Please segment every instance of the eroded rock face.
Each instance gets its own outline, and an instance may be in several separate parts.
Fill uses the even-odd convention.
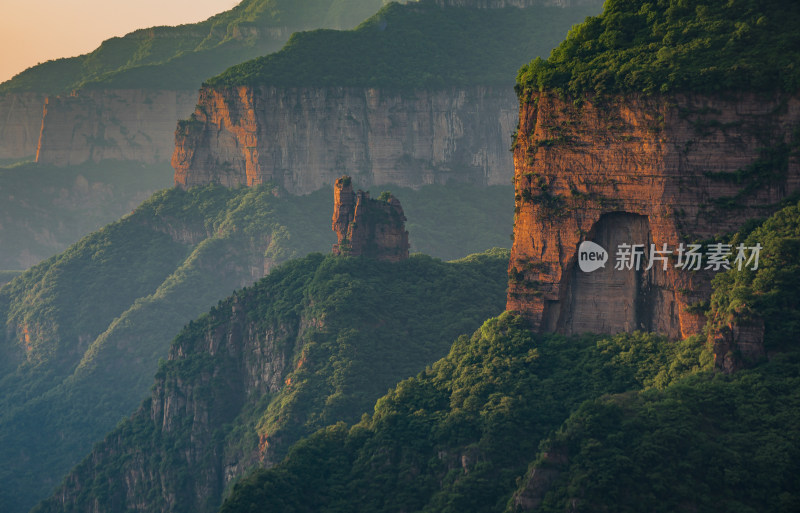
[[[35,156],[42,123],[42,114],[45,95],[38,93],[11,93],[0,96],[0,159],[21,159]]]
[[[569,460],[566,448],[560,447],[554,450],[552,449],[542,454],[542,462],[530,468],[524,477],[522,485],[511,497],[516,511],[534,511],[541,505],[545,496],[564,469],[568,466]]]
[[[202,88],[197,108],[191,120],[179,122],[175,138],[175,150],[172,158],[176,185],[184,187],[216,183],[228,186],[249,185],[271,182],[294,194],[305,194],[334,183],[345,171],[364,186],[391,184],[412,187],[453,181],[489,185],[509,183],[513,161],[508,150],[508,136],[516,123],[517,103],[511,88],[476,87],[433,91],[394,92],[359,88],[285,88],[241,86],[221,89]]]
[[[718,311],[712,310],[710,325],[708,332],[708,344],[713,348],[715,368],[725,372],[730,373],[753,365],[766,356],[764,344],[765,326],[764,319],[754,314],[745,304],[731,312],[724,314]]]
[[[656,305],[660,305],[662,298],[660,285],[665,285],[663,266],[654,265],[650,270],[645,270],[649,255],[645,254],[641,258],[641,267],[616,269],[612,259],[605,266],[591,272],[582,272],[576,264],[564,278],[567,285],[565,297],[558,318],[553,317],[546,319],[546,330],[570,334],[587,332],[604,333],[630,332],[636,330],[652,331],[652,319],[658,318]],[[652,239],[647,216],[625,213],[609,213],[601,216],[589,238],[604,248],[614,248],[622,244],[642,244],[648,247]],[[667,296],[667,306],[673,307]]]
[[[408,232],[404,228],[405,216],[399,201],[391,195],[383,199],[371,199],[368,192],[359,190],[354,193],[350,177],[344,176],[336,181],[334,189],[334,211],[332,219],[332,228],[337,235],[337,242],[333,247],[333,254],[338,255],[365,256],[381,260],[396,261],[407,259],[409,254]]]
[[[47,98],[40,121],[41,132],[36,153],[36,162],[61,166],[73,165],[110,159],[139,161],[145,163],[169,162],[173,149],[175,121],[189,115],[196,104],[196,92],[192,90],[179,91],[134,89],[130,90],[96,90],[82,91],[71,96],[56,96]]]
[[[94,448],[90,455],[67,476],[59,492],[38,506],[41,511],[64,511],[82,503],[88,513],[99,513],[111,510],[160,512],[177,511],[216,511],[226,486],[254,465],[276,463],[264,461],[272,455],[253,450],[246,445],[222,444],[217,437],[226,423],[231,423],[250,395],[257,397],[276,393],[284,385],[283,377],[291,365],[293,341],[301,327],[296,321],[261,330],[246,313],[256,299],[246,296],[235,298],[213,314],[220,321],[197,338],[185,337],[170,348],[169,361],[207,355],[208,366],[192,375],[175,372],[157,374],[149,399],[131,416],[131,424],[146,433],[158,433],[131,444],[130,434],[117,429]],[[115,467],[115,482],[106,497],[84,505],[82,494],[86,487],[108,478],[99,475],[109,462],[125,461]],[[186,450],[165,455],[168,465],[152,458],[152,454],[165,454],[160,439],[182,441],[192,439]],[[180,475],[181,469],[192,469],[188,474]]]
[[[523,313],[537,330],[570,333],[589,331],[612,333],[640,329],[662,332],[676,338],[700,332],[705,318],[686,306],[709,298],[711,271],[679,271],[671,260],[665,272],[658,266],[638,273],[615,271],[615,246],[622,242],[675,249],[680,243],[701,241],[738,229],[746,219],[767,217],[782,199],[800,190],[800,168],[796,157],[790,154],[788,142],[800,123],[800,100],[796,97],[762,97],[748,94],[725,98],[701,96],[650,96],[630,95],[601,101],[586,100],[579,106],[545,91],[521,103],[519,129],[514,148],[516,213],[507,309]],[[577,269],[577,248],[585,240],[597,241],[609,251],[607,267],[588,274]]]

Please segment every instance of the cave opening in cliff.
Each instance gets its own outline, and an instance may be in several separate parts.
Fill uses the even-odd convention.
[[[583,272],[577,264],[577,250],[571,259],[566,274],[568,281],[556,308],[551,311],[549,316],[555,330],[567,334],[588,332],[603,333],[631,332],[636,330],[651,331],[657,323],[653,320],[662,301],[662,286],[665,282],[665,272],[659,264],[647,270],[652,237],[647,216],[624,212],[605,213],[599,218],[585,238],[603,247],[608,253],[608,260],[605,266],[590,272]],[[642,245],[642,253],[636,265],[626,269],[616,265],[617,250],[625,245]]]

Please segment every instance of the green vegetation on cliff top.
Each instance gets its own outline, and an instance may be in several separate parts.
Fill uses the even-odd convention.
[[[207,86],[216,87],[242,85],[375,87],[411,89],[472,85],[507,85],[520,65],[533,55],[546,55],[562,38],[572,24],[598,11],[596,5],[584,5],[567,8],[543,7],[488,9],[441,7],[428,0],[406,4],[389,4],[354,30],[346,31],[319,30],[294,34],[281,51],[234,66],[218,76],[205,81]]]
[[[31,91],[51,94],[67,92],[85,87],[104,88],[135,88],[190,89],[198,87],[203,80],[236,63],[279,49],[293,31],[320,27],[347,28],[355,26],[380,8],[384,0],[243,0],[238,6],[201,22],[171,27],[163,26],[137,30],[124,36],[109,39],[93,52],[80,56],[49,61],[26,70],[0,86],[0,93]]]
[[[796,92],[800,87],[800,2],[776,0],[608,0],[601,15],[590,18],[570,31],[566,39],[544,60],[537,58],[521,69],[517,77],[517,92],[524,95],[547,88],[574,96],[590,93],[643,92],[647,93],[684,92],[711,93],[723,91],[775,91]]]

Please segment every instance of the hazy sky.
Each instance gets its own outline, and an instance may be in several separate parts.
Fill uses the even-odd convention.
[[[136,29],[160,25],[175,25],[200,21],[235,6],[241,0],[23,0],[0,0],[0,83],[31,66],[56,58],[74,56],[92,51],[104,40],[114,36],[121,36]]]

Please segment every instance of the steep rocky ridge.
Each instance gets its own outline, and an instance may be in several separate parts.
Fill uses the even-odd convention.
[[[510,88],[480,87],[434,91],[394,92],[377,89],[241,87],[220,90],[202,89],[198,108],[190,121],[181,122],[176,133],[176,145],[172,161],[176,184],[185,187],[217,182],[229,186],[276,183],[295,194],[305,194],[332,183],[346,171],[363,186],[394,184],[411,187],[453,181],[487,185],[506,184],[512,163],[507,140],[516,120],[516,101]]]
[[[236,63],[278,50],[294,31],[320,28],[351,28],[380,8],[383,0],[244,0],[234,8],[198,23],[172,27],[151,27],[107,40],[95,51],[81,56],[51,61],[29,68],[0,86],[0,159],[17,159],[38,153],[40,162],[65,165],[110,158],[124,158],[142,162],[169,161],[175,122],[189,115],[195,105],[196,91],[202,81]]]
[[[53,96],[45,99],[36,154],[36,163],[64,166],[114,159],[152,163],[169,161],[173,147],[173,135],[175,120],[185,117],[194,109],[196,97],[196,90],[147,90],[94,89],[76,92],[69,96]]]
[[[331,247],[325,214],[314,219],[322,226],[317,232],[305,226],[316,197],[276,198],[270,188],[255,188],[239,192],[214,187],[188,192],[173,190],[160,192],[127,217],[87,237],[63,253],[38,264],[3,287],[0,296],[0,315],[3,319],[0,423],[4,435],[0,443],[1,458],[9,463],[1,472],[5,485],[0,492],[5,511],[26,511],[50,491],[99,438],[135,407],[149,388],[158,359],[165,356],[172,338],[186,322],[204,312],[221,297],[266,275],[275,264],[292,257]]]
[[[522,319],[507,313],[485,322],[471,337],[463,336],[455,341],[448,355],[415,377],[401,381],[375,404],[374,411],[352,426],[340,424],[322,429],[297,444],[282,463],[271,469],[258,471],[239,482],[220,511],[224,513],[256,513],[274,507],[279,510],[368,513],[399,511],[456,511],[466,513],[507,512],[517,511],[510,499],[515,488],[524,482],[525,469],[538,452],[539,443],[584,401],[626,391],[629,396],[642,387],[664,386],[681,376],[707,366],[710,359],[700,339],[670,345],[665,338],[651,334],[587,335],[569,337],[533,334]],[[537,474],[540,489],[559,476]],[[557,464],[561,458],[552,453],[550,463]]]
[[[614,271],[616,244],[626,242],[676,249],[682,243],[707,241],[720,234],[734,232],[748,219],[766,217],[777,209],[783,199],[800,191],[800,173],[795,140],[800,122],[800,99],[791,95],[760,95],[743,93],[724,96],[631,94],[587,99],[579,105],[544,91],[522,99],[514,153],[515,164],[516,214],[507,309],[524,313],[538,330],[569,332],[591,331],[612,332],[642,329],[664,332],[675,338],[698,333],[704,322],[703,315],[686,307],[709,298],[711,271],[692,272],[677,270],[674,257],[664,271],[659,263],[650,271]],[[588,276],[576,268],[577,247],[584,239],[599,242],[610,252],[606,270]]]
[[[6,94],[0,95],[0,160],[20,160],[26,158],[31,158],[35,156],[40,132],[42,127],[42,111],[45,97],[42,93],[30,92],[28,93]]]
[[[334,183],[345,172],[363,186],[390,184],[417,187],[423,184],[465,182],[479,185],[508,183],[512,162],[507,142],[517,118],[517,104],[511,91],[510,76],[529,56],[546,54],[571,25],[599,8],[599,2],[567,7],[544,7],[538,3],[523,8],[498,6],[491,9],[475,9],[483,4],[470,3],[463,7],[444,7],[428,1],[389,5],[352,31],[318,31],[295,34],[280,52],[240,64],[206,81],[192,117],[178,124],[173,160],[176,184],[185,187],[215,182],[230,186],[272,182],[300,195]]]
[[[159,358],[167,356],[170,342],[183,325],[238,287],[249,285],[272,270],[276,263],[315,251],[329,251],[336,239],[330,228],[332,189],[301,196],[279,194],[275,188],[264,186],[238,189],[210,186],[185,191],[177,189],[159,192],[130,215],[22,274],[0,272],[0,279],[17,276],[0,291],[0,414],[0,459],[8,463],[0,470],[0,502],[6,512],[24,512],[49,493],[90,448],[140,403],[152,382]],[[414,250],[455,259],[490,245],[508,243],[507,231],[513,212],[511,185],[502,187],[435,186],[395,190],[405,201]],[[491,259],[499,272],[497,297],[504,296],[506,257]],[[50,186],[60,187],[62,168],[54,168]],[[391,293],[401,294],[402,286]]]
[[[447,264],[419,255],[395,264],[359,258],[339,258],[314,255],[283,265],[253,287],[240,291],[204,316],[188,325],[172,344],[168,360],[160,366],[150,398],[111,434],[68,476],[60,489],[34,511],[216,511],[227,486],[254,466],[269,466],[280,460],[294,441],[318,428],[338,420],[355,421],[393,382],[419,371],[446,353],[450,337],[476,325],[481,318],[503,307],[506,251],[498,251]]]
[[[332,219],[332,228],[337,236],[337,242],[333,247],[333,255],[364,256],[389,261],[400,261],[408,258],[408,233],[405,229],[406,218],[399,200],[390,194],[383,195],[378,199],[371,199],[368,192],[359,190],[354,193],[350,176],[345,176],[338,179],[334,186],[334,209]]]

